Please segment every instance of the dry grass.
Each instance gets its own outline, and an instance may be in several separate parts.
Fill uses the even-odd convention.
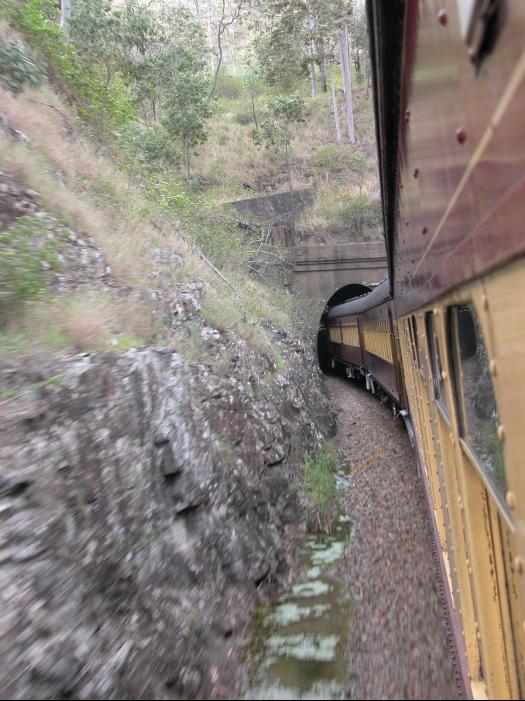
[[[341,183],[337,184],[332,184],[318,188],[316,200],[313,208],[303,213],[297,224],[297,230],[302,239],[306,240],[312,238],[317,242],[328,243],[340,241],[363,241],[382,240],[380,221],[376,226],[364,226],[362,232],[358,232],[359,228],[356,221],[356,214],[352,209],[352,201],[359,195],[359,188],[354,184]],[[364,203],[372,207],[374,202],[379,208],[378,197],[375,190],[369,191],[370,183],[366,183],[361,191],[364,198]]]
[[[260,323],[246,320],[260,314],[279,324],[288,322],[285,305],[277,306],[268,289],[241,274],[235,276],[234,284],[242,291],[241,303],[196,253],[193,245],[175,222],[159,219],[161,231],[147,221],[142,213],[152,207],[124,175],[114,167],[108,157],[85,138],[69,109],[48,87],[36,91],[27,91],[16,99],[5,91],[0,91],[2,110],[11,124],[29,138],[30,146],[23,145],[0,133],[0,167],[17,181],[39,192],[44,206],[78,233],[92,237],[107,261],[117,282],[125,288],[148,288],[171,284],[168,278],[151,277],[157,263],[151,249],[173,250],[183,257],[185,264],[172,270],[171,281],[177,283],[198,279],[205,283],[209,323],[240,334],[257,349],[269,352],[270,344]],[[93,294],[80,297],[69,297],[33,306],[25,320],[20,320],[15,334],[10,334],[11,340],[18,334],[20,343],[34,342],[43,347],[55,346],[86,350],[111,347],[112,339],[129,338],[138,343],[150,339],[155,330],[151,311],[140,309],[140,324],[122,300]],[[201,342],[198,338],[189,340],[192,350]],[[189,342],[178,339],[179,346]]]
[[[2,336],[0,350],[19,353],[58,349],[76,352],[103,350],[125,350],[130,347],[139,347],[151,340],[153,321],[152,309],[142,300],[134,299],[122,299],[111,293],[96,292],[92,291],[81,294],[73,294],[31,304],[23,317],[12,323]]]
[[[209,284],[202,300],[202,314],[209,324],[223,332],[232,332],[244,339],[251,348],[277,361],[281,361],[269,332],[265,325],[265,320],[270,321],[274,326],[291,330],[292,323],[289,315],[290,299],[284,300],[284,293],[271,289],[251,279],[246,279],[242,288],[244,294],[241,300],[230,291],[219,290],[215,283]]]
[[[200,327],[192,325],[188,325],[177,330],[170,339],[169,346],[174,350],[179,353],[189,362],[211,364],[213,359],[208,349],[204,343],[200,334]]]
[[[194,170],[208,182],[208,197],[223,202],[252,195],[274,184],[277,190],[286,190],[287,182],[283,158],[273,151],[257,147],[252,136],[254,121],[240,124],[238,120],[239,115],[248,117],[249,107],[241,102],[223,101],[221,108],[209,125],[209,137],[194,160]],[[311,163],[320,148],[337,143],[330,94],[321,94],[314,98],[306,98],[305,121],[296,128],[294,141],[292,145],[293,181],[295,188],[333,184],[333,177],[329,170],[319,173],[312,172]],[[357,142],[359,150],[366,153],[371,163],[370,179],[377,181],[375,138],[372,97],[364,85],[355,84],[353,88]],[[338,91],[339,109],[343,127],[344,109],[344,98],[342,91]],[[258,116],[259,120],[263,117],[264,105],[259,99]],[[348,145],[342,147],[352,152],[356,149]]]
[[[0,90],[2,110],[12,125],[27,135],[31,143],[30,148],[16,143],[0,134],[0,167],[20,182],[40,192],[45,207],[66,221],[71,227],[92,237],[103,252],[119,282],[126,285],[142,285],[154,263],[149,252],[149,248],[174,244],[179,248],[186,246],[174,230],[161,233],[144,219],[142,212],[148,210],[148,205],[126,176],[115,168],[107,157],[84,138],[73,117],[67,108],[48,87],[38,91],[28,91],[16,99],[8,93]],[[94,199],[89,189],[97,185],[98,199]],[[45,103],[55,108],[58,112],[40,103]],[[192,256],[191,251],[186,251],[188,258]]]

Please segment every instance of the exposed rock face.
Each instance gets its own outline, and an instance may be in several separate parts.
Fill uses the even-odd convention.
[[[295,347],[296,368],[276,374],[272,387],[254,387],[242,379],[248,370],[218,375],[207,365],[187,364],[178,354],[166,349],[131,350],[123,354],[86,354],[67,361],[45,361],[37,368],[26,363],[0,366],[5,399],[0,402],[0,512],[1,516],[0,583],[0,685],[6,698],[144,698],[221,697],[233,691],[238,661],[236,641],[268,583],[286,579],[289,569],[287,526],[300,521],[300,507],[293,476],[298,456],[331,428],[332,418],[319,391],[316,374],[300,347]],[[294,355],[294,343],[281,340]],[[232,358],[240,369],[243,358]]]
[[[0,232],[9,226],[17,217],[25,215],[33,214],[39,211],[38,194],[34,191],[18,185],[4,173],[0,170]]]

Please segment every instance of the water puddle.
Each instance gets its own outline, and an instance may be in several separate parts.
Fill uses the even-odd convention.
[[[347,643],[351,604],[349,592],[345,582],[335,571],[348,543],[351,528],[348,520],[339,520],[331,536],[322,534],[306,537],[303,542],[302,570],[304,574],[280,600],[262,610],[257,617],[248,654],[248,664],[251,672],[250,685],[242,698],[249,699],[345,699],[347,675],[345,655]]]

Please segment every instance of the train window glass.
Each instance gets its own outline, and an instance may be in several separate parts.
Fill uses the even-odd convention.
[[[457,0],[458,10],[458,14],[461,36],[464,41],[468,40],[474,20],[475,11],[477,3],[477,0]]]
[[[408,330],[410,345],[411,354],[414,361],[414,363],[418,363],[416,358],[414,341],[411,323],[409,319],[407,326],[408,326]]]
[[[412,328],[414,344],[415,353],[416,359],[416,363],[421,372],[422,370],[422,365],[420,356],[419,341],[418,342],[417,325],[416,320],[414,316],[412,316],[411,319]]]
[[[449,412],[445,383],[443,376],[443,366],[440,354],[439,347],[434,324],[434,317],[432,312],[427,312],[425,319],[429,356],[432,374],[432,380],[435,398],[437,399],[448,416]]]
[[[504,500],[507,490],[507,485],[503,449],[497,435],[497,428],[499,423],[495,398],[493,390],[484,338],[473,305],[464,304],[450,308],[449,325],[454,351],[452,355],[454,362],[454,384],[460,422],[460,431],[463,438],[476,457],[483,471],[498,493]],[[464,402],[459,402],[461,395]]]

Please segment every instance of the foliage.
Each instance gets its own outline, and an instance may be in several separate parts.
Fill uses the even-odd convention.
[[[60,83],[64,91],[77,105],[80,116],[93,123],[106,132],[125,123],[134,118],[134,113],[125,83],[120,75],[116,75],[109,81],[102,65],[77,50],[74,45],[67,41],[58,24],[58,5],[50,0],[27,0],[23,5],[14,0],[4,0],[4,13],[15,28],[22,33],[29,45],[43,56],[48,65],[48,74],[56,82]],[[86,32],[91,31],[86,26]]]
[[[0,40],[0,84],[15,95],[19,94],[26,86],[31,87],[38,86],[42,83],[46,76],[45,71],[34,59],[23,44],[17,41],[12,41],[4,42]]]
[[[366,12],[363,5],[355,5],[349,19],[349,30],[351,38],[352,50],[352,61],[354,65],[357,79],[360,84],[363,80],[365,71],[370,76],[370,69],[368,53],[368,42],[366,22]]]
[[[261,125],[261,131],[254,131],[254,141],[258,144],[264,143],[267,149],[273,147],[280,151],[284,151],[285,163],[288,177],[290,193],[292,189],[291,165],[290,156],[290,148],[293,138],[293,127],[303,121],[304,100],[297,92],[288,97],[280,96],[268,103],[269,113]]]
[[[259,72],[266,84],[277,88],[284,93],[289,93],[297,87],[298,81],[307,76],[307,62],[293,35],[286,31],[274,31],[266,30],[257,35],[254,42]]]
[[[306,3],[302,0],[260,0],[264,11],[266,22],[256,43],[256,51],[261,72],[270,85],[290,85],[299,78],[305,77],[309,65],[311,71],[318,67],[320,71],[323,91],[327,91],[326,66],[334,57],[334,48],[339,36],[339,30],[352,16],[352,3],[347,0],[332,0],[329,4],[322,0],[310,0]]]
[[[206,55],[204,37],[201,28],[186,8],[162,6],[157,13],[152,13],[147,6],[143,7],[134,0],[127,0],[121,21],[125,30],[126,39],[123,44],[123,59],[121,63],[121,71],[130,85],[134,102],[140,110],[144,118],[149,121],[156,121],[161,113],[167,96],[170,91],[173,76],[182,73],[202,74]]]
[[[379,200],[370,196],[364,191],[357,195],[350,186],[343,186],[337,189],[321,193],[313,209],[302,216],[299,225],[302,231],[326,231],[332,233],[345,233],[349,240],[365,240],[377,237],[381,222],[381,204]]]
[[[190,159],[191,149],[207,140],[205,124],[212,114],[207,91],[207,81],[202,75],[186,72],[177,74],[173,81],[172,87],[167,100],[166,111],[163,120],[163,125],[172,138],[180,140],[183,148],[183,155],[188,179],[190,175]]]
[[[278,145],[289,146],[292,139],[292,125],[303,121],[304,100],[297,92],[289,97],[280,96],[268,103],[269,115],[262,124],[264,138],[267,146]]]
[[[343,172],[347,170],[352,166],[353,160],[352,154],[349,151],[337,146],[336,144],[326,144],[317,150],[311,159],[308,168],[309,172],[316,174],[327,172],[331,174],[335,174]]]
[[[141,122],[132,122],[120,132],[115,133],[119,143],[126,158],[125,165],[134,170],[142,170],[148,173],[160,173],[176,167],[180,161],[180,150],[164,128],[157,124],[149,126]]]
[[[347,226],[353,233],[356,240],[363,240],[366,230],[377,228],[380,224],[381,218],[381,204],[379,200],[370,198],[365,192],[351,197],[346,204],[340,207],[337,212],[337,216],[341,226]]]
[[[219,98],[223,98],[227,100],[236,100],[241,96],[244,86],[242,77],[229,74],[224,69],[219,73],[215,95]]]
[[[0,261],[0,324],[5,323],[10,315],[14,314],[24,302],[40,297],[44,294],[51,270],[57,266],[56,250],[57,245],[55,240],[48,238],[48,231],[46,227],[39,219],[32,217],[20,217],[14,225],[4,231],[0,232],[0,249],[2,253]]]
[[[338,465],[336,455],[332,447],[327,444],[320,444],[313,454],[307,455],[303,464],[305,492],[314,507],[315,513],[313,524],[314,528],[319,531],[331,532],[333,522],[337,515],[340,507],[340,491],[337,484],[336,475]]]

